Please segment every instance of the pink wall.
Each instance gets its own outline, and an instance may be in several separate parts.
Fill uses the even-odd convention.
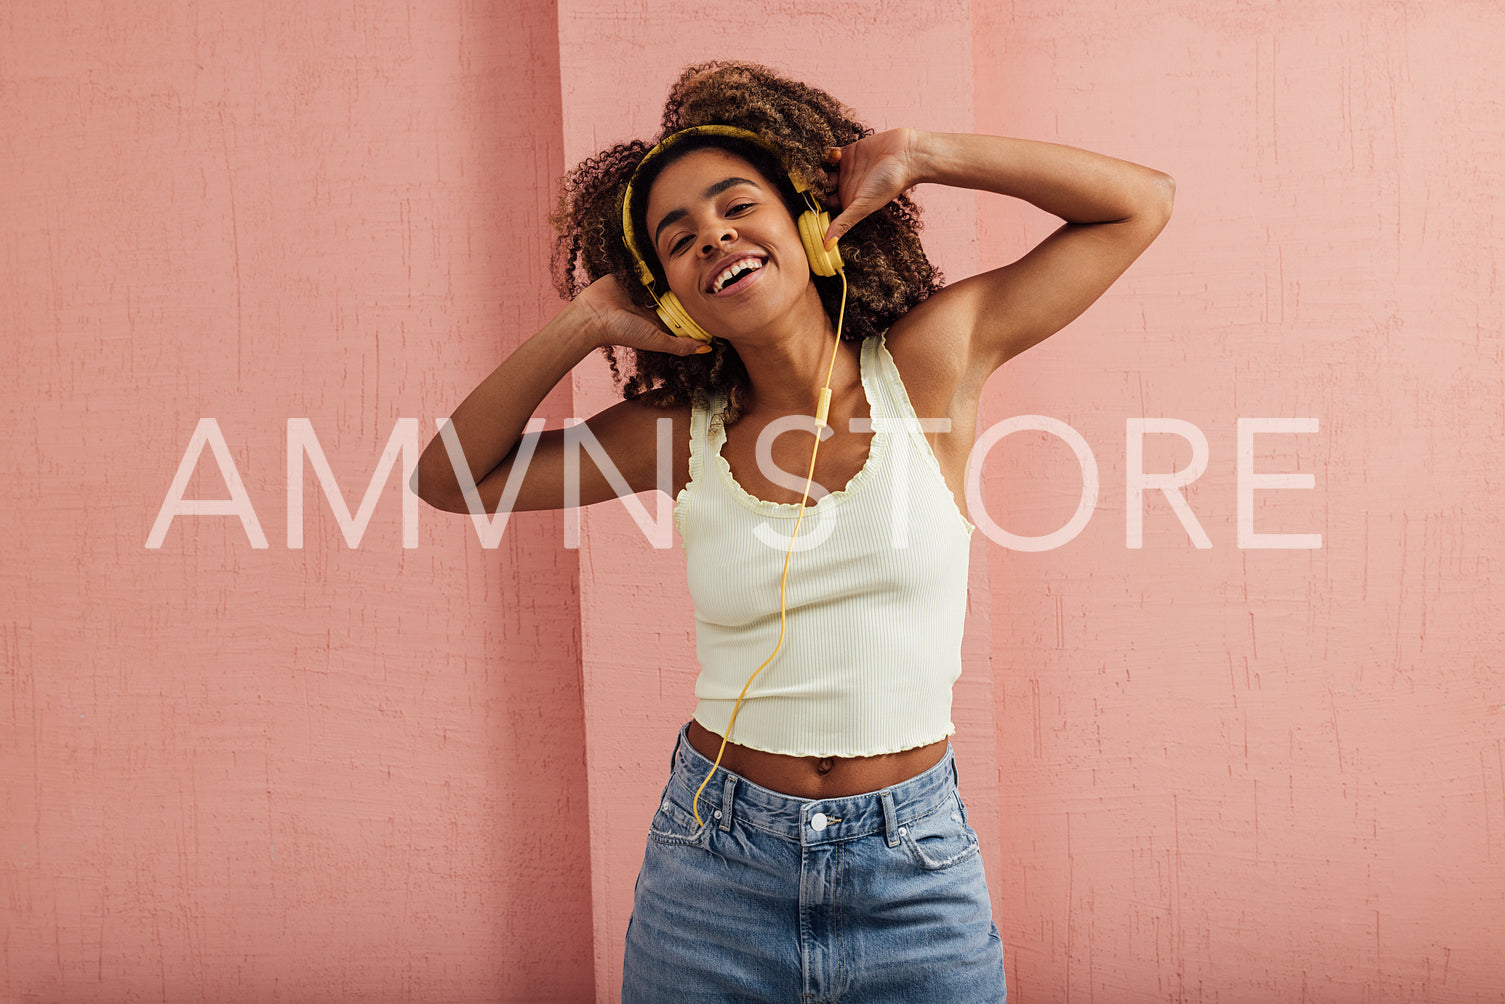
[[[3,446],[5,616],[0,623],[0,1000],[494,1000],[549,985],[567,1000],[591,996],[588,850],[580,719],[577,554],[559,548],[558,516],[519,516],[496,551],[482,550],[468,522],[420,513],[418,548],[402,547],[400,477],[391,477],[358,549],[348,548],[307,462],[303,549],[287,548],[287,419],[308,418],[353,509],[400,417],[432,424],[556,305],[546,285],[548,180],[561,170],[559,86],[551,6],[465,5],[282,4],[108,8],[9,3],[0,14],[0,296],[10,433]],[[258,551],[232,517],[178,518],[156,551],[144,544],[199,418],[216,417],[270,546]],[[225,498],[226,489],[207,451],[188,498]],[[568,393],[549,404],[555,416],[571,412]]]
[[[612,1000],[645,827],[696,672],[679,549],[653,550],[620,505],[584,512],[581,551],[564,549],[560,515],[518,515],[493,551],[465,519],[420,512],[417,548],[404,548],[397,473],[382,491],[359,547],[350,548],[306,460],[302,549],[287,547],[286,423],[307,417],[353,511],[399,419],[431,424],[551,312],[545,215],[562,168],[607,143],[651,130],[667,85],[684,63],[713,56],[761,59],[831,89],[876,124],[994,131],[1083,145],[1166,169],[1179,179],[1177,218],[1121,283],[1070,328],[1016,360],[990,385],[983,428],[1014,415],[1050,415],[1082,433],[1101,471],[1098,505],[1082,535],[1051,552],[1015,552],[979,534],[956,746],[989,871],[1015,1001],[1493,1000],[1505,973],[1505,689],[1500,683],[1505,330],[1494,281],[1504,243],[1496,49],[1505,17],[1486,5],[1281,7],[1076,4],[881,6],[843,24],[807,7],[758,5],[755,24],[678,2],[624,16],[596,0],[547,5],[279,5],[259,12],[9,7],[0,12],[0,339],[12,431],[5,443],[0,673],[0,998],[7,1000]],[[982,471],[989,514],[1019,535],[1055,530],[1074,510],[1081,477],[1069,449],[1043,433],[1019,433],[993,448]],[[1143,548],[1125,547],[1127,420],[1185,419],[1206,435],[1209,466],[1185,494],[1213,547],[1198,550],[1158,492],[1145,495]],[[1048,230],[1042,215],[1000,198],[931,190],[927,239],[952,278],[1008,260]],[[156,550],[144,546],[197,422],[214,416],[270,546],[255,549],[234,516],[178,517]],[[1319,431],[1255,439],[1256,470],[1314,474],[1313,489],[1255,493],[1257,532],[1322,533],[1319,550],[1240,549],[1236,444],[1239,418],[1312,416]],[[588,363],[545,407],[553,419],[587,413],[611,399],[604,367]],[[1146,471],[1185,467],[1192,448],[1168,435],[1146,436]],[[185,497],[223,499],[227,490],[207,450]]]
[[[1177,212],[1168,230],[1114,290],[1070,328],[1014,361],[990,387],[993,413],[1054,415],[1082,433],[1099,462],[1102,491],[1090,525],[1072,544],[1044,553],[989,550],[997,678],[1006,960],[1018,1000],[1498,1001],[1505,982],[1505,631],[1505,511],[1499,503],[1505,418],[1505,315],[1495,284],[1505,245],[1499,49],[1505,16],[1491,5],[1241,4],[1225,13],[1156,0],[1130,7],[1103,2],[974,7],[978,126],[1104,150],[1165,169],[1178,179]],[[1208,469],[1186,495],[1212,546],[1198,550],[1159,493],[1145,497],[1143,549],[1125,547],[1125,420],[1161,416],[1194,422],[1208,440]],[[1006,440],[987,464],[989,493],[1015,533],[1044,533],[1070,518],[1081,478],[1071,453],[1058,441],[1031,433]],[[1314,416],[1317,432],[1255,439],[1256,470],[1314,474],[1313,489],[1256,493],[1256,531],[1322,534],[1319,551],[1238,548],[1237,419]],[[984,200],[984,263],[1003,261],[1046,231],[1038,213]],[[1145,470],[1167,472],[1188,464],[1191,446],[1165,435],[1147,437]]]

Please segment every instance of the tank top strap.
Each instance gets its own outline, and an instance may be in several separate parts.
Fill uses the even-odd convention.
[[[705,491],[703,474],[706,457],[710,451],[709,432],[713,416],[718,415],[722,406],[715,393],[708,402],[692,402],[690,417],[689,446],[689,476],[685,485],[675,497],[673,509],[674,520],[681,537],[681,544],[685,546],[685,520],[692,497]]]
[[[871,403],[876,406],[874,420],[889,419],[923,438],[915,412],[893,357],[886,347],[886,332],[865,340],[862,349],[861,371]]]
[[[690,420],[690,435],[689,484],[693,484],[700,479],[706,447],[705,439],[708,422],[708,410],[705,405],[696,402],[692,404]]]
[[[902,438],[919,457],[921,462],[943,486],[946,482],[926,432],[948,431],[937,423],[945,416],[929,416],[930,426],[922,425],[909,397],[896,363],[886,345],[886,332],[866,340],[863,347],[862,374],[874,411],[873,416],[875,431],[884,430],[884,419],[888,422],[886,430]],[[969,535],[976,527],[955,508],[958,517]],[[946,490],[950,497],[949,485]]]
[[[701,480],[706,456],[712,451],[711,432],[713,425],[719,425],[719,417],[725,406],[724,394],[712,393],[708,402],[692,404],[690,420],[690,438],[689,483],[693,484]]]

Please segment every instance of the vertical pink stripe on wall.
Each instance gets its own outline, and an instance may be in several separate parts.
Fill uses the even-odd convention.
[[[1494,280],[1505,244],[1498,181],[1505,163],[1497,49],[1505,19],[1488,5],[1086,5],[974,6],[978,127],[1097,149],[1166,170],[1178,179],[1176,215],[1167,231],[1104,299],[1065,331],[1014,361],[989,389],[1000,414],[1050,414],[1077,429],[1094,449],[1103,489],[1089,527],[1072,544],[1040,555],[991,550],[1003,818],[1006,963],[1020,1000],[1497,1000],[1505,977],[1498,947],[1505,938],[1505,699],[1500,485],[1505,392],[1502,311]],[[1158,491],[1144,494],[1142,549],[1126,547],[1126,421],[1144,417],[1185,419],[1206,434],[1209,467],[1183,494],[1213,546],[1201,551]],[[1016,533],[1046,533],[1069,519],[1082,481],[1071,453],[1052,437],[1015,435],[989,457],[987,490]],[[1313,474],[1313,488],[1254,493],[1256,531],[1321,533],[1320,550],[1239,549],[1237,422],[1255,416],[1315,418],[1315,433],[1257,437],[1255,470]],[[985,264],[1006,261],[1052,227],[1027,207],[985,200],[981,222]],[[1169,473],[1190,463],[1187,441],[1147,435],[1144,471]]]
[[[966,5],[947,3],[925,12],[927,30],[880,64],[868,55],[892,46],[883,20],[849,19],[836,39],[826,13],[794,5],[759,6],[755,25],[727,22],[727,9],[684,3],[660,4],[639,18],[622,20],[619,7],[594,0],[560,0],[561,76],[564,82],[565,158],[572,164],[614,142],[656,135],[667,89],[686,65],[712,59],[740,59],[763,63],[830,91],[879,128],[925,123],[941,129],[971,130],[971,77],[966,61],[954,58],[969,47]],[[682,549],[653,550],[621,505],[607,504],[583,513],[581,593],[585,721],[593,830],[592,852],[598,999],[615,999],[621,978],[623,943],[648,825],[664,784],[676,732],[695,710],[694,620],[685,584]],[[961,767],[985,819],[978,827],[993,854],[993,730],[985,605],[974,598],[963,681],[957,685],[956,720]],[[965,193],[941,193],[929,206],[928,246],[954,274],[972,272],[971,197]],[[615,400],[604,365],[577,369],[576,402],[585,415]],[[980,560],[973,587],[987,589]]]
[[[4,443],[0,716],[0,998],[7,1000],[526,1000],[542,986],[568,1000],[594,994],[580,718],[577,555],[559,548],[559,517],[518,515],[497,550],[482,550],[467,519],[420,513],[418,548],[403,548],[400,476],[380,488],[361,544],[350,549],[306,459],[302,548],[287,547],[286,423],[307,418],[353,512],[399,420],[416,419],[424,433],[556,306],[546,283],[548,185],[561,169],[553,6],[317,4],[6,7],[0,18],[0,311],[9,424]],[[270,546],[258,551],[235,517],[178,517],[154,551],[144,544],[195,426],[214,417]],[[219,467],[206,450],[186,498],[225,498]],[[546,405],[555,418],[570,412],[567,390]]]

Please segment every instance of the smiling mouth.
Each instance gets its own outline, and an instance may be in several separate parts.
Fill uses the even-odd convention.
[[[714,295],[729,291],[739,286],[763,267],[765,261],[753,256],[746,256],[731,263],[716,276],[708,290]]]

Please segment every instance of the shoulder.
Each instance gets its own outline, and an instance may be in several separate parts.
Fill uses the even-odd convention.
[[[657,486],[659,466],[667,461],[671,466],[675,493],[688,480],[692,408],[688,402],[660,407],[635,397],[624,400],[600,412],[588,422],[592,435],[633,487],[640,491]]]
[[[918,416],[956,416],[957,406],[975,395],[969,393],[969,365],[970,331],[962,314],[956,309],[947,287],[936,292],[909,311],[892,325],[883,337]]]

